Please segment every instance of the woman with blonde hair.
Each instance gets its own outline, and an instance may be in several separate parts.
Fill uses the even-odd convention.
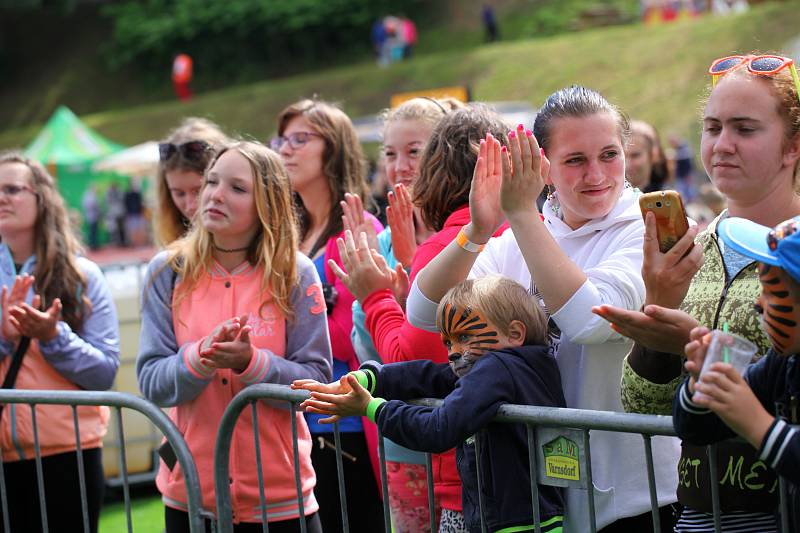
[[[279,114],[277,136],[272,141],[272,147],[280,153],[286,166],[299,215],[299,250],[313,261],[323,284],[333,356],[333,371],[335,379],[359,367],[351,340],[353,295],[336,277],[328,264],[329,260],[342,264],[335,239],[343,234],[343,203],[346,192],[358,196],[363,203],[369,196],[366,180],[366,164],[356,132],[349,117],[335,105],[319,100],[305,99],[290,105]],[[365,434],[363,420],[355,418],[340,424],[342,450],[358,459],[343,462],[349,510],[359,509],[357,513],[350,513],[350,526],[359,531],[377,531],[384,527],[378,480],[377,433],[371,426]],[[329,533],[342,529],[333,433],[330,426],[318,424],[318,416],[306,415],[316,444],[311,455],[319,480],[317,492],[321,508],[320,513],[324,530]],[[381,223],[368,213],[362,213],[377,234],[383,229]]]
[[[163,245],[167,245],[185,234],[198,205],[199,192],[203,182],[203,173],[218,147],[228,141],[227,137],[216,124],[204,118],[188,117],[159,144],[159,164],[157,184],[157,207],[155,215],[156,240]]]
[[[297,232],[288,177],[278,155],[258,143],[239,142],[224,146],[209,164],[201,192],[198,213],[191,231],[155,257],[149,265],[143,297],[142,324],[137,372],[140,389],[145,397],[159,405],[173,407],[172,416],[188,444],[198,469],[204,509],[215,509],[213,462],[215,435],[224,410],[233,397],[245,387],[258,383],[290,384],[296,378],[330,379],[331,373],[330,347],[322,290],[313,263],[297,251]],[[242,417],[234,431],[231,466],[233,509],[237,531],[261,530],[264,515],[271,531],[298,531],[300,515],[292,461],[282,459],[293,455],[291,412],[258,402],[260,449],[269,451],[263,468],[266,508],[261,507],[251,417]],[[168,533],[189,531],[184,480],[179,466],[162,462],[156,482],[165,502],[165,519]],[[303,507],[309,531],[320,532],[314,488],[316,480],[311,463],[311,439],[302,415],[296,415]]]
[[[81,255],[81,247],[70,226],[66,207],[52,177],[42,165],[15,152],[0,154],[0,279],[2,286],[2,327],[0,333],[0,369],[5,387],[41,390],[107,390],[113,383],[119,364],[119,332],[115,306],[104,277],[98,266]],[[69,531],[83,530],[85,518],[92,532],[96,531],[103,497],[104,480],[101,448],[109,417],[108,407],[88,406],[77,408],[81,452],[78,456],[72,409],[68,406],[38,405],[35,410],[44,487],[38,487],[33,418],[31,406],[11,403],[2,408],[2,458],[10,526],[13,531],[41,531],[43,513],[47,514],[47,522]],[[40,509],[40,490],[45,495],[46,509]],[[87,516],[82,513],[84,493]]]

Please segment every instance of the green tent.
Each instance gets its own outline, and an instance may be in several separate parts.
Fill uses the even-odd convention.
[[[106,139],[88,127],[70,110],[64,106],[60,106],[25,151],[26,156],[45,164],[58,181],[59,189],[69,207],[81,211],[81,198],[88,184],[93,181],[107,181],[115,175],[110,173],[98,174],[92,170],[91,165],[96,160],[125,148]]]

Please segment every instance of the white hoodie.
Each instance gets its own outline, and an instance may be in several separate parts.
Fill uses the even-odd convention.
[[[645,289],[641,276],[644,225],[638,203],[638,190],[626,188],[612,211],[606,217],[592,220],[574,231],[553,213],[548,202],[543,206],[544,223],[563,251],[587,275],[587,280],[551,318],[562,332],[557,351],[557,359],[567,406],[573,408],[623,412],[619,391],[623,360],[632,345],[631,341],[614,332],[606,321],[591,312],[592,306],[607,304],[636,311],[644,303]],[[595,488],[595,503],[598,529],[621,518],[634,516],[651,510],[643,440],[639,435],[594,431],[591,435],[592,475]],[[507,230],[502,236],[491,239],[471,270],[470,278],[499,273],[533,289],[530,273],[512,232]],[[679,442],[676,438],[656,437],[652,442],[659,506],[676,502],[677,464],[680,453]],[[407,315],[413,326],[435,331],[436,304],[423,295],[414,281],[407,303]],[[571,489],[567,491],[565,531],[583,532],[589,529],[587,491]]]

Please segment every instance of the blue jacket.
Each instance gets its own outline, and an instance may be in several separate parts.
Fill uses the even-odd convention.
[[[796,426],[800,420],[797,409],[800,402],[800,364],[798,355],[784,356],[770,350],[767,355],[745,370],[744,378],[766,410],[777,417],[770,427],[758,451],[758,458],[789,482],[789,508],[796,513],[800,510],[800,499],[797,494],[800,483],[800,429]],[[678,436],[694,444],[705,445],[737,436],[715,413],[692,403],[687,380],[680,387],[673,403],[673,421]],[[792,515],[791,522],[800,527],[800,517]]]
[[[361,367],[375,374],[374,396],[393,399],[381,404],[374,413],[374,419],[383,434],[394,441],[413,450],[437,453],[456,447],[457,463],[463,486],[462,497],[465,520],[470,531],[479,532],[481,528],[475,448],[475,441],[479,443],[482,486],[480,495],[488,531],[533,524],[526,429],[524,425],[492,422],[500,406],[507,404],[521,404],[560,407],[565,406],[559,371],[554,358],[545,346],[525,346],[486,353],[475,364],[469,373],[460,379],[453,373],[449,365],[423,360],[383,365],[370,361]],[[540,517],[543,524],[553,519],[544,532],[561,524],[564,505],[562,490],[556,487],[539,486]],[[444,398],[444,404],[436,408],[410,405],[402,401],[423,397]]]

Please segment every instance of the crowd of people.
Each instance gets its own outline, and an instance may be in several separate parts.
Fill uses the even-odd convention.
[[[789,483],[789,528],[798,531],[796,488],[800,480],[800,435],[797,422],[800,280],[800,84],[792,61],[777,55],[722,57],[709,68],[711,88],[704,105],[700,153],[704,169],[723,202],[707,191],[710,211],[667,251],[660,250],[655,219],[639,211],[642,192],[679,187],[656,131],[585,86],[559,88],[544,101],[533,124],[510,127],[485,104],[417,97],[383,113],[382,157],[389,186],[385,229],[373,212],[364,155],[350,118],[335,105],[317,99],[296,101],[279,113],[270,145],[233,139],[208,120],[189,118],[161,142],[155,223],[161,251],[149,264],[143,289],[138,381],[144,397],[169,410],[197,465],[204,508],[214,512],[214,439],[224,409],[238,392],[255,383],[276,383],[311,392],[300,414],[266,401],[257,404],[258,429],[244,416],[234,429],[230,480],[235,532],[261,531],[264,515],[271,531],[342,531],[333,421],[339,425],[349,526],[354,531],[381,531],[386,498],[394,532],[456,532],[533,530],[534,496],[543,531],[587,531],[593,519],[603,532],[651,531],[651,496],[640,437],[623,433],[591,432],[592,507],[587,490],[540,485],[532,496],[525,426],[491,423],[502,404],[518,404],[673,415],[678,438],[654,437],[652,443],[655,490],[662,531],[713,531],[711,484],[719,484],[723,531],[779,532],[777,477]],[[119,362],[119,330],[108,288],[97,266],[85,259],[69,225],[64,203],[45,168],[13,152],[0,157],[0,274],[3,283],[0,340],[5,388],[103,390],[111,387]],[[106,407],[79,407],[80,448],[75,441],[69,407],[37,407],[48,520],[78,530],[83,525],[78,475],[87,485],[90,529],[96,531],[102,493],[101,440],[109,421]],[[37,531],[41,527],[31,408],[10,403],[1,421],[3,469],[13,531]],[[189,531],[184,474],[165,454],[157,478],[168,533]],[[701,373],[713,329],[745,337],[759,348],[743,375],[724,361]],[[751,483],[723,484],[709,478],[705,445],[717,441],[719,465],[740,459]],[[389,494],[382,494],[377,460],[378,428],[385,438]],[[423,451],[433,454],[434,517],[429,516]],[[296,486],[292,426],[296,426],[302,508]],[[444,399],[438,408],[405,403],[420,396]],[[256,470],[254,432],[264,458],[262,473]],[[675,141],[674,153],[686,155],[686,147]]]

